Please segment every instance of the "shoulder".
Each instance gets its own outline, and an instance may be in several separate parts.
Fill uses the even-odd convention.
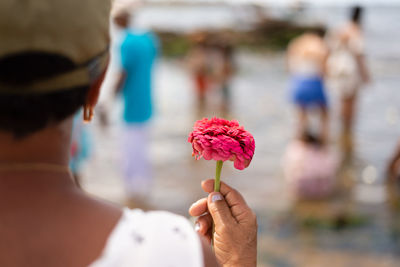
[[[111,266],[122,267],[135,265],[140,266],[190,266],[199,267],[203,266],[203,254],[200,240],[187,219],[183,217],[167,212],[160,211],[146,212],[139,210],[124,210],[124,214],[110,236],[102,256],[92,267],[106,267]]]

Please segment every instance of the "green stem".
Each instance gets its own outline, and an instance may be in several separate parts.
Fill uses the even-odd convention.
[[[220,160],[216,162],[216,171],[214,187],[214,192],[220,192],[220,180],[221,172],[223,164],[223,161]],[[214,238],[215,226],[213,222],[212,224],[212,234],[211,243],[213,249],[214,247]]]
[[[223,161],[220,160],[216,162],[216,171],[214,187],[214,192],[219,192],[220,190],[220,180],[221,172],[223,164]]]

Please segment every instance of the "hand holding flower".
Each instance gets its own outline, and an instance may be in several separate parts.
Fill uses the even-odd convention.
[[[204,191],[210,193],[209,197],[199,200],[190,207],[189,212],[191,216],[200,216],[197,221],[197,228],[199,233],[210,241],[213,237],[214,251],[217,259],[221,266],[228,267],[238,266],[245,267],[255,267],[257,255],[257,223],[255,214],[248,206],[239,192],[224,183],[221,183],[221,192],[217,193],[213,192],[214,180],[209,180],[203,181],[202,186]],[[215,232],[212,236],[212,224],[213,220],[215,224]]]
[[[234,161],[234,168],[241,170],[249,166],[254,154],[255,146],[254,137],[235,121],[230,121],[218,118],[213,118],[210,120],[205,118],[196,122],[192,133],[190,133],[188,141],[192,143],[193,153],[197,160],[203,157],[207,160],[216,160],[217,164],[215,181],[211,180],[205,181],[202,185],[204,191],[210,193],[208,197],[198,201],[191,206],[189,213],[193,216],[200,216],[197,221],[197,230],[213,244],[216,257],[220,264],[225,267],[233,267],[237,266],[246,267],[255,267],[257,254],[257,227],[256,216],[247,205],[240,193],[223,183],[220,185],[220,176],[223,162],[229,160]]]

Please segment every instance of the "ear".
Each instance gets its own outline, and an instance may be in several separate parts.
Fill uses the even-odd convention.
[[[104,79],[106,73],[108,68],[108,65],[103,72],[101,74],[92,84],[89,89],[88,95],[87,95],[85,103],[86,105],[94,108],[96,105],[98,101],[100,93],[100,89]]]

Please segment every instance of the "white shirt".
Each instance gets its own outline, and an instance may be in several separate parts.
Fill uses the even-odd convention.
[[[202,249],[200,239],[187,219],[183,217],[162,211],[144,212],[140,210],[133,210],[125,209],[121,218],[112,232],[103,251],[102,256],[88,267],[176,267],[204,267]]]

